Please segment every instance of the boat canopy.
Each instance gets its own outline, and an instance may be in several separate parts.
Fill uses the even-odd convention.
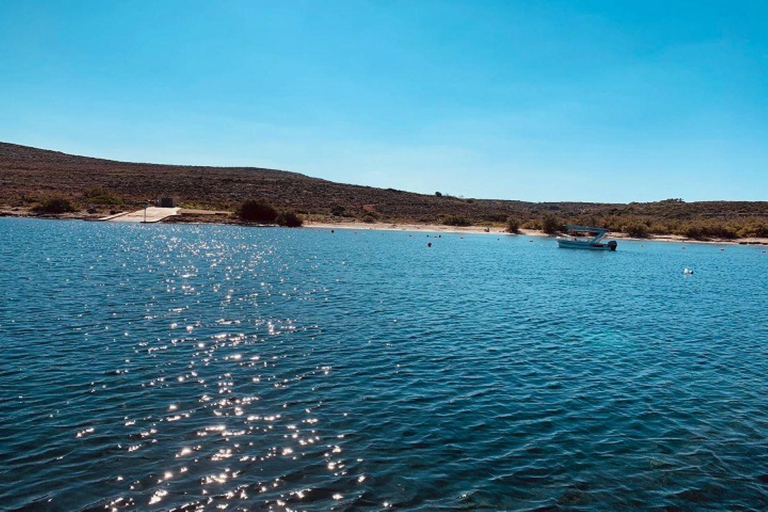
[[[585,226],[571,225],[565,225],[566,231],[581,232],[595,234],[595,235],[608,233],[609,230],[604,228],[589,227]]]

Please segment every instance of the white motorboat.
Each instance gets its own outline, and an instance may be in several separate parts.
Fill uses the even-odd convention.
[[[563,248],[616,251],[617,243],[614,239],[603,243],[604,238],[609,232],[607,229],[583,226],[565,225],[565,235],[557,237],[558,247]]]

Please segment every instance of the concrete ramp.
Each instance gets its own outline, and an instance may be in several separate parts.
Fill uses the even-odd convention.
[[[113,215],[100,220],[112,222],[157,223],[170,216],[178,215],[180,208],[176,207],[171,208],[163,207],[150,207],[146,209],[143,209],[128,213]]]

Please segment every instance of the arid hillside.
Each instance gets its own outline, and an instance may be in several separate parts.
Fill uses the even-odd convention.
[[[693,223],[704,229],[702,236],[761,236],[754,233],[740,232],[747,225],[755,225],[758,233],[768,217],[768,202],[685,202],[673,199],[651,203],[609,204],[597,203],[536,203],[508,200],[472,199],[433,195],[336,183],[291,172],[259,168],[185,166],[122,162],[79,156],[7,143],[0,143],[0,206],[30,208],[52,197],[64,197],[80,209],[94,203],[99,209],[124,208],[162,197],[172,197],[184,207],[234,210],[245,199],[263,198],[278,208],[292,210],[309,217],[334,217],[359,220],[406,221],[421,223],[504,223],[511,215],[523,226],[539,227],[544,217],[554,218],[559,222],[578,222],[605,226],[617,231],[660,233],[680,232]]]
[[[362,216],[368,213],[384,217],[403,218],[434,222],[439,214],[470,215],[473,219],[504,220],[510,211],[528,209],[530,205],[513,201],[469,201],[456,198],[431,196],[386,189],[340,184],[291,172],[259,168],[207,167],[130,163],[78,156],[0,142],[0,203],[9,206],[28,206],[52,196],[63,196],[81,203],[87,202],[90,196],[108,194],[125,204],[138,203],[163,196],[173,197],[182,205],[231,210],[248,198],[265,198],[277,207],[293,209],[302,213],[329,215],[334,211],[352,216]]]

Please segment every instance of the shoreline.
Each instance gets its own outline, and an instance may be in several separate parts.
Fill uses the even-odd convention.
[[[486,227],[476,226],[460,227],[440,225],[403,223],[344,223],[308,222],[302,227],[317,229],[343,229],[397,231],[432,233],[467,234],[525,236],[544,238],[555,238],[556,235],[549,235],[540,230],[520,229],[518,233],[510,233],[500,227]],[[620,241],[682,243],[718,245],[768,245],[768,238],[717,239],[709,240],[699,240],[688,238],[678,235],[650,235],[645,238],[636,238],[620,232],[610,232],[608,238]]]
[[[394,231],[426,233],[466,234],[524,236],[541,238],[554,237],[539,230],[520,229],[518,233],[508,233],[503,227],[491,226],[471,226],[463,227],[431,224],[395,223],[332,222],[307,220],[302,227],[310,229],[332,229]],[[609,237],[618,241],[678,243],[693,244],[756,246],[768,246],[768,238],[750,238],[697,240],[679,235],[655,235],[651,234],[644,238],[636,238],[620,232],[611,232]],[[159,224],[208,224],[265,227],[269,226],[243,222],[225,215],[223,211],[209,212],[198,210],[189,210],[185,213],[183,208],[179,215],[165,219]],[[36,214],[28,210],[0,208],[0,217],[32,218],[54,220],[103,221],[106,215],[102,213],[90,213],[76,212],[61,214]]]

